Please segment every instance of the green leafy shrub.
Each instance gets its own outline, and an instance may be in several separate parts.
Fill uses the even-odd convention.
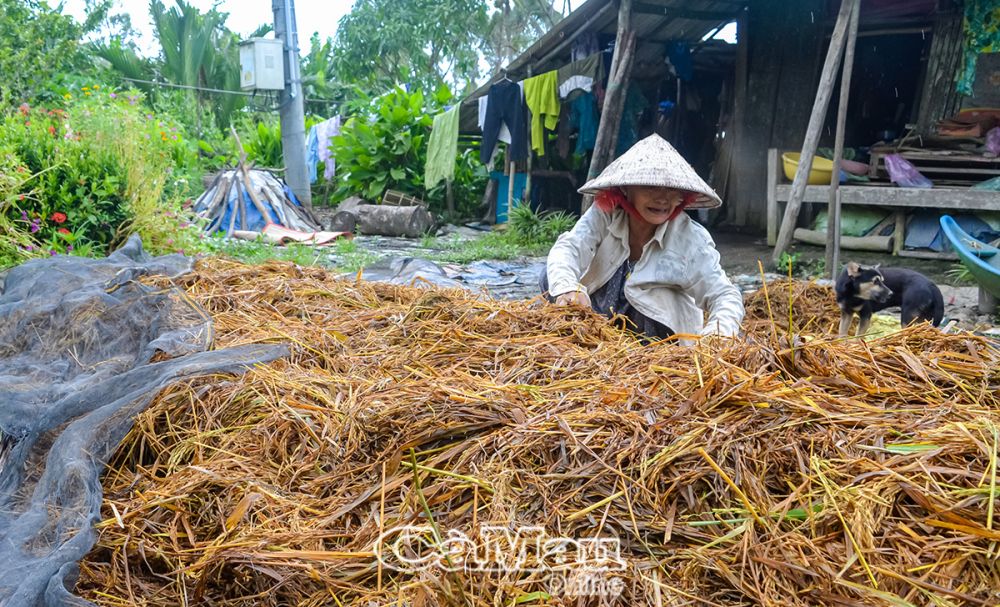
[[[571,229],[576,222],[576,218],[562,211],[551,213],[538,213],[534,211],[527,205],[518,205],[511,209],[508,219],[508,232],[515,242],[522,245],[546,244],[551,245],[558,237],[562,233]]]
[[[107,92],[97,86],[83,88],[76,94],[66,94],[66,110],[31,109],[26,104],[0,122],[0,143],[30,177],[17,184],[13,202],[4,208],[4,216],[32,241],[32,247],[43,252],[107,253],[133,232],[138,232],[152,251],[165,251],[197,245],[198,232],[182,221],[180,202],[192,189],[191,177],[197,166],[192,148],[178,127],[143,111],[139,94]]]
[[[334,159],[337,164],[337,187],[332,197],[338,201],[354,195],[379,203],[386,190],[392,189],[422,198],[429,203],[433,211],[440,213],[445,208],[445,186],[441,184],[427,192],[424,187],[424,175],[429,135],[434,115],[454,100],[449,90],[442,85],[430,98],[419,91],[410,93],[398,87],[375,99],[364,98],[356,104],[354,116],[346,121],[339,136],[334,137],[331,143]],[[468,213],[477,206],[487,179],[486,171],[471,148],[461,149],[456,162],[456,171],[453,189],[457,211]]]
[[[341,134],[332,139],[333,155],[336,162],[339,186],[334,196],[342,198],[357,194],[379,203],[386,189],[393,189],[420,196],[423,189],[423,171],[426,158],[426,140],[432,121],[432,116],[426,112],[424,95],[420,91],[410,94],[398,87],[392,91],[372,101],[367,113],[360,113],[347,120],[341,130]]]
[[[84,23],[77,23],[71,16],[62,14],[62,6],[50,7],[49,3],[33,1],[0,0],[0,75],[0,107],[7,108],[15,106],[22,102],[57,102],[65,82],[72,74],[91,70],[92,63],[80,43],[81,38],[96,27],[107,11],[107,7],[97,4]]]
[[[275,120],[258,122],[248,138],[243,141],[248,160],[257,166],[267,168],[279,168],[284,166],[283,151],[280,124]]]
[[[0,268],[12,266],[33,255],[34,244],[25,229],[27,217],[19,224],[11,211],[22,193],[26,182],[31,179],[31,175],[9,145],[0,142]]]

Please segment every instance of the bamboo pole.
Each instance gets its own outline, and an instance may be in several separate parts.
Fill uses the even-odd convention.
[[[528,199],[527,202],[530,208],[530,202],[532,181],[533,151],[529,144],[526,160],[526,165],[525,169],[526,173],[524,197]],[[530,79],[534,75],[532,67],[529,63],[527,67],[527,75]],[[526,200],[522,200],[521,203],[524,204]],[[543,139],[543,150],[545,144]],[[511,211],[508,208],[508,213]]]
[[[509,175],[508,178],[507,203],[507,214],[508,220],[513,206],[516,171],[517,163],[511,159],[508,164]],[[508,146],[508,153],[510,150],[510,146]]]
[[[772,256],[772,259],[776,264],[791,242],[795,226],[822,128],[845,43],[848,23],[852,7],[858,4],[858,0],[843,0],[831,39],[821,76],[805,137],[798,167]]]
[[[838,110],[833,161],[834,165],[831,181],[825,259],[826,267],[832,279],[836,279],[838,273],[841,241],[841,199],[839,190],[841,161],[843,156],[846,121],[859,20],[860,6],[855,5],[852,10],[844,54]]]
[[[622,113],[625,103],[625,93],[630,79],[635,47],[636,36],[632,26],[632,0],[621,0],[617,24],[617,35],[606,94],[597,133],[595,146],[587,176],[588,181],[598,175],[611,161],[617,142]],[[592,196],[584,195],[580,211],[585,213],[592,203]]]

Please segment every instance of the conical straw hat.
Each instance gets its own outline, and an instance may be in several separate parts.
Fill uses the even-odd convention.
[[[694,202],[686,208],[714,208],[721,205],[722,201],[714,191],[669,143],[658,135],[653,134],[632,146],[629,150],[606,167],[600,175],[584,184],[578,191],[583,194],[594,194],[609,188],[627,186],[658,186],[693,192],[698,195]]]

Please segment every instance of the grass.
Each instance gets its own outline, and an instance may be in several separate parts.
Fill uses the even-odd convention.
[[[440,253],[431,255],[432,259],[454,263],[468,263],[483,259],[504,260],[520,257],[530,257],[545,256],[560,234],[571,229],[576,219],[562,212],[545,214],[535,212],[526,206],[518,206],[511,211],[507,230],[489,232],[474,240],[464,240],[454,239],[443,241],[425,236],[421,241],[421,247],[432,249],[441,249]]]
[[[475,239],[465,239],[455,236],[444,239],[427,234],[420,239],[419,246],[427,251],[424,256],[432,261],[465,264],[481,260],[506,260],[522,257],[537,257],[546,255],[560,233],[572,228],[575,219],[563,213],[539,214],[526,207],[516,207],[511,214],[507,229],[488,232]],[[317,249],[307,245],[276,246],[261,240],[254,241],[228,240],[215,236],[206,240],[204,249],[213,254],[230,257],[249,264],[258,264],[273,260],[291,261],[300,265],[323,265],[341,272],[355,272],[377,261],[381,255],[363,248],[355,240],[343,239],[336,241],[332,247]]]
[[[289,261],[304,266],[323,265],[342,272],[355,272],[379,259],[379,255],[363,249],[352,239],[339,239],[332,247],[318,248],[309,245],[292,243],[284,246],[275,245],[262,240],[248,241],[233,239],[226,239],[218,235],[206,239],[204,249],[210,254],[232,258],[248,264],[261,264],[272,260]]]
[[[289,261],[305,266],[314,265],[325,255],[324,251],[308,245],[294,244],[279,246],[267,242],[261,239],[250,241],[235,239],[227,239],[219,235],[214,235],[204,240],[204,248],[209,254],[233,258],[247,264],[261,264],[272,260]]]
[[[358,243],[352,239],[341,239],[336,241],[333,248],[336,256],[336,261],[335,265],[336,269],[345,272],[356,272],[362,268],[371,264],[379,259],[378,255],[370,251],[365,250],[359,247]]]
[[[950,279],[952,279],[955,285],[964,284],[976,284],[975,279],[971,273],[965,265],[959,262],[952,265],[945,273]]]

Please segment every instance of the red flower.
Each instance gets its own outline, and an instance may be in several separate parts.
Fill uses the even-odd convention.
[[[52,135],[54,136],[56,134],[56,130],[54,126],[49,126],[48,128],[48,132]]]
[[[27,103],[23,103],[19,106],[19,110],[22,114],[23,115],[27,116],[29,112],[29,106]]]
[[[68,217],[64,213],[56,212],[51,215],[50,219],[55,223],[60,224],[64,223]]]
[[[68,229],[64,228],[59,228],[57,231],[62,234],[71,234],[71,233]]]

